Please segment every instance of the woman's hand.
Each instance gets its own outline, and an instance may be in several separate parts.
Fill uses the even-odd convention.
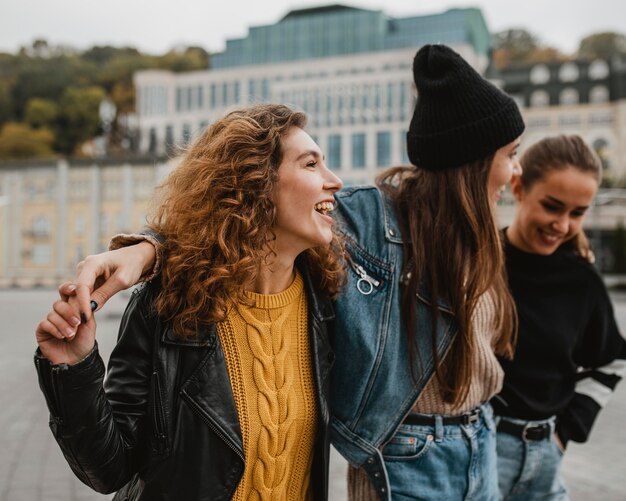
[[[81,311],[87,321],[92,318],[90,303],[95,300],[98,310],[115,294],[136,284],[146,270],[150,271],[154,263],[156,253],[153,245],[146,241],[137,244],[95,255],[90,255],[78,264],[75,281],[63,283],[59,289],[62,294],[70,294],[75,293],[75,298],[71,296],[69,302],[79,316]],[[72,292],[69,290],[74,286]]]
[[[53,309],[48,313],[47,317],[38,324],[35,334],[42,355],[55,365],[63,363],[72,365],[81,361],[92,351],[95,344],[96,326],[94,315],[85,323],[77,316],[74,308],[67,302],[68,296],[60,290],[61,298],[53,304]]]

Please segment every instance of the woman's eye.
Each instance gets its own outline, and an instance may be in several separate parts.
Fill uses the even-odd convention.
[[[307,163],[307,167],[315,168],[317,166],[317,162],[312,161],[312,162]]]
[[[556,206],[549,204],[543,203],[545,204],[542,204],[544,208],[545,209],[550,212],[558,212],[559,210],[560,209]]]

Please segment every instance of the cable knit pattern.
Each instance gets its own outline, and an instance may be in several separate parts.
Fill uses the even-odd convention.
[[[266,295],[247,293],[255,302],[255,307],[236,305],[229,313],[227,320],[218,324],[218,333],[222,342],[242,431],[246,464],[244,475],[233,500],[301,500],[309,498],[310,471],[316,422],[316,403],[307,325],[307,308],[302,279],[298,274],[292,285],[280,294]]]

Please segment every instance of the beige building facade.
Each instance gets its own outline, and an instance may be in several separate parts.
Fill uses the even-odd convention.
[[[60,160],[47,163],[17,163],[0,165],[0,287],[19,286],[56,285],[62,280],[73,275],[77,263],[87,255],[106,250],[111,235],[141,228],[145,223],[155,186],[171,168],[166,162],[149,159],[134,159],[126,162],[71,162]]]

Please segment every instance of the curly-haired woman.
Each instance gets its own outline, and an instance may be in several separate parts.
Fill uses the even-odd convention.
[[[52,431],[76,476],[99,492],[119,491],[114,499],[279,499],[284,500],[323,499],[327,497],[328,448],[328,377],[333,358],[325,325],[332,316],[329,300],[338,290],[344,277],[337,241],[332,230],[333,195],[343,182],[326,167],[320,149],[304,130],[305,116],[282,105],[259,105],[228,114],[203,132],[161,187],[162,196],[150,227],[165,238],[161,276],[133,294],[121,323],[118,342],[110,358],[107,377],[96,345],[96,321],[65,320],[72,307],[61,299],[37,328],[39,380],[50,410]]]

